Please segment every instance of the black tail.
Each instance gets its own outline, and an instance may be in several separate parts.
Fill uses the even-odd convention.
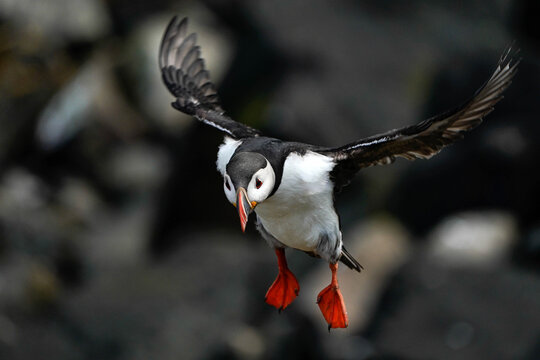
[[[344,246],[342,246],[342,253],[340,259],[340,261],[350,268],[351,269],[360,272],[363,270],[363,266],[348,252]]]

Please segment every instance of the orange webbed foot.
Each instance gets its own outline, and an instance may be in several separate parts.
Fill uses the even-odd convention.
[[[270,305],[274,306],[280,311],[284,309],[295,299],[299,292],[299,285],[293,273],[287,270],[283,272],[280,271],[276,279],[272,285],[267,292],[265,297],[265,301]]]
[[[330,264],[330,268],[332,271],[332,283],[320,292],[317,298],[317,303],[324,317],[328,324],[328,329],[335,328],[346,328],[348,325],[348,319],[344,301],[337,281],[337,264]]]
[[[280,312],[288,306],[295,299],[299,292],[299,285],[297,280],[293,273],[288,269],[284,253],[284,249],[276,249],[276,253],[278,257],[279,274],[267,292],[264,300],[269,304],[277,308]]]

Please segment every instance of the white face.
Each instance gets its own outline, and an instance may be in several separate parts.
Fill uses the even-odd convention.
[[[235,204],[236,202],[236,190],[228,174],[226,172],[224,175],[224,191],[226,196],[228,200],[231,204]]]
[[[267,161],[266,167],[258,170],[252,177],[246,189],[249,201],[259,203],[265,200],[270,195],[275,183],[275,174],[273,169],[269,162]],[[227,173],[224,173],[224,191],[228,201],[232,204],[236,204],[236,193],[237,189],[235,189],[234,185]]]

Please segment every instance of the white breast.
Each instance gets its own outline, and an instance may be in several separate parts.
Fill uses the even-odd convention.
[[[290,247],[306,251],[315,251],[322,236],[327,236],[332,243],[341,242],[338,217],[334,210],[333,201],[333,185],[329,178],[329,174],[335,164],[331,158],[313,152],[309,152],[302,156],[295,153],[290,154],[285,162],[281,183],[275,194],[257,206],[255,210],[264,228],[277,239],[284,244]]]

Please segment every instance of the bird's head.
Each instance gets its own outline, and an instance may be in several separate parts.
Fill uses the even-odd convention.
[[[224,191],[229,202],[237,208],[239,215],[242,229],[244,232],[247,223],[249,214],[254,210],[257,205],[267,199],[274,189],[275,183],[275,173],[269,161],[262,154],[251,152],[241,152],[234,155],[227,164],[224,176]]]

